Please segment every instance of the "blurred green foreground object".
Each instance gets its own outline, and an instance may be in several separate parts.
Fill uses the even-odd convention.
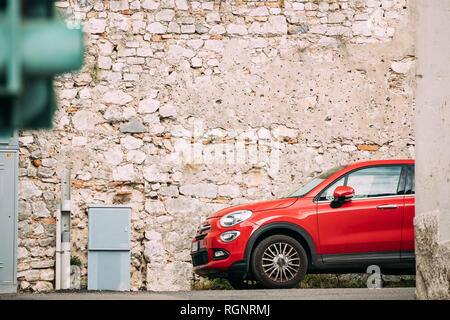
[[[51,128],[56,105],[53,86],[53,79],[55,75],[76,70],[82,67],[84,56],[84,45],[82,29],[69,29],[62,21],[57,18],[54,0],[0,0],[0,134],[16,129],[38,129]]]

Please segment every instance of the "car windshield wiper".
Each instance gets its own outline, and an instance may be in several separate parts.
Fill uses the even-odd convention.
[[[287,197],[283,197],[279,199],[282,199],[297,198],[299,198],[304,197],[302,196],[289,196]]]

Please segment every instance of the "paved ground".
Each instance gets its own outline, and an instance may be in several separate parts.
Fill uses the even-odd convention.
[[[0,300],[4,299],[25,300],[413,300],[415,288],[394,288],[372,289],[352,289],[295,289],[273,290],[215,290],[193,291],[163,292],[149,292],[145,291],[135,292],[124,292],[90,291],[47,293],[24,293],[13,295],[0,295]]]

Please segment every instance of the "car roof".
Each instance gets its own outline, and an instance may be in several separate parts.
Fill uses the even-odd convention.
[[[367,161],[352,163],[345,165],[347,170],[347,168],[355,169],[354,168],[369,166],[374,165],[396,164],[414,164],[416,160],[412,159],[392,159],[390,160],[377,160]]]

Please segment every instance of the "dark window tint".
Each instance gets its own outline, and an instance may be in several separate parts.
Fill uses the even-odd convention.
[[[382,196],[396,195],[397,193],[402,166],[377,166],[363,169],[352,172],[348,176],[346,185],[354,188],[355,192],[354,198],[362,198]]]
[[[414,166],[408,166],[408,172],[405,189],[405,194],[414,194],[415,192],[415,173]]]
[[[397,194],[401,195],[405,194],[405,189],[407,178],[407,177],[409,174],[409,170],[408,166],[403,166],[402,168],[399,185],[398,187]]]

